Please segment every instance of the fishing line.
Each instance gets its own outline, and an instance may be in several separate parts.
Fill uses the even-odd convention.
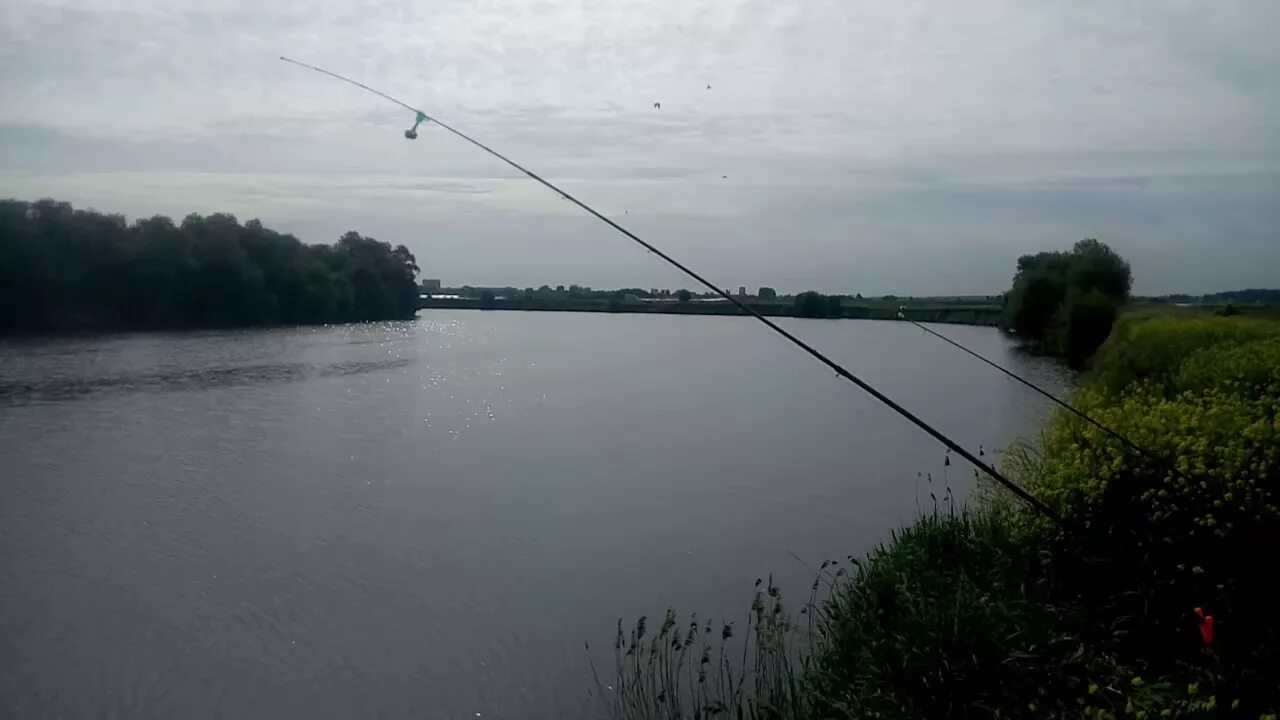
[[[556,193],[641,246],[701,285],[760,322],[831,369],[840,377],[852,383],[985,473],[1028,505],[1062,527],[1066,527],[1064,520],[1045,504],[944,434],[818,350],[789,332],[704,278],[696,272],[549,181],[479,141],[417,108],[411,106],[392,96],[349,78],[313,65],[281,56],[281,60],[328,76],[358,87],[387,100],[415,114],[419,122],[429,121],[502,161],[542,185]]]
[[[1186,480],[1193,480],[1166,458],[1160,456],[1146,449],[1119,432],[1105,425],[1074,406],[1019,375],[952,339],[927,327],[905,316],[905,307],[900,307],[897,317],[902,320],[972,356],[1032,390],[1102,431],[1152,462],[1165,467]]]

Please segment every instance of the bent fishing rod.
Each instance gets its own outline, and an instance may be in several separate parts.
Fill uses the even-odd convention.
[[[280,55],[282,61],[323,74],[362,89],[416,114],[414,127],[405,131],[405,137],[412,140],[416,137],[418,125],[423,122],[433,123],[470,144],[477,147],[554,192],[655,255],[716,295],[729,302],[743,313],[752,317],[835,372],[838,376],[850,382],[982,471],[1029,506],[1065,529],[1066,522],[1047,505],[925,421],[817,349],[800,339],[677,260],[548,180],[474,138],[426,113],[388,94],[340,74]]]

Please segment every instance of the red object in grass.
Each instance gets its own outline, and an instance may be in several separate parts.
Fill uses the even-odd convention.
[[[1194,609],[1194,613],[1199,619],[1198,626],[1204,645],[1212,645],[1213,641],[1214,623],[1213,616],[1204,614],[1203,609],[1198,607]]]

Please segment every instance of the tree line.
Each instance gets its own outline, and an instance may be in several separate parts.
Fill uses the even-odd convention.
[[[457,288],[440,288],[435,291],[455,293],[465,298],[485,299],[487,292],[491,299],[524,300],[572,299],[577,300],[620,300],[630,295],[643,299],[661,300],[673,298],[684,303],[696,298],[713,299],[721,297],[716,293],[710,292],[695,293],[687,289],[672,290],[668,289],[648,289],[627,287],[614,289],[598,289],[574,284],[567,286],[558,284],[555,288],[545,284],[537,288],[527,287],[522,290],[513,286],[497,287],[474,287],[467,284]],[[773,287],[761,286],[752,298],[761,301],[772,302],[778,299],[778,292]],[[726,289],[727,294],[734,294]]]
[[[1264,304],[1272,305],[1280,304],[1280,289],[1264,288],[1249,288],[1245,289],[1206,294],[1198,296],[1185,294],[1175,294],[1149,298],[1143,298],[1147,301],[1158,304],[1163,302],[1180,303],[1215,304],[1223,303]]]
[[[303,244],[298,238],[266,228],[258,219],[241,224],[232,214],[188,215],[179,223],[160,215],[128,223],[122,215],[75,209],[68,203],[45,199],[34,202],[0,199],[0,334],[82,329],[148,329],[326,323],[410,318],[417,311],[416,259],[404,245],[392,246],[352,231],[328,245]]]

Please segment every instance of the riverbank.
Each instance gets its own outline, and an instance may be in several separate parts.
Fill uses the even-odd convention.
[[[691,315],[745,315],[738,307],[723,301],[654,302],[588,299],[495,299],[422,297],[419,302],[420,309],[505,310],[509,311],[625,313]],[[834,318],[892,320],[898,318],[899,308],[907,318],[919,322],[996,326],[1000,318],[1000,307],[996,305],[956,303],[916,303],[904,302],[900,305],[892,303],[866,304],[845,304]],[[749,301],[745,305],[762,315],[770,317],[792,317],[794,313],[791,304]]]
[[[1280,705],[1280,620],[1275,612],[1273,570],[1256,552],[1280,544],[1280,323],[1253,317],[1122,317],[1072,400],[1086,413],[1147,449],[1157,461],[1136,454],[1099,429],[1061,411],[1053,416],[1040,439],[1019,445],[1004,455],[1003,470],[1064,518],[1065,530],[990,487],[965,510],[948,501],[949,492],[929,482],[926,514],[865,557],[823,564],[811,596],[791,617],[771,584],[757,595],[740,649],[726,625],[720,643],[677,637],[674,652],[663,649],[679,623],[663,623],[664,639],[650,644],[641,632],[620,637],[616,717],[679,717],[675,704],[757,718],[955,717],[959,716],[1128,718],[1185,717],[1273,718]],[[673,685],[643,669],[652,657],[655,667],[676,666]],[[702,668],[679,680],[683,665]],[[745,659],[737,669],[725,657]]]

